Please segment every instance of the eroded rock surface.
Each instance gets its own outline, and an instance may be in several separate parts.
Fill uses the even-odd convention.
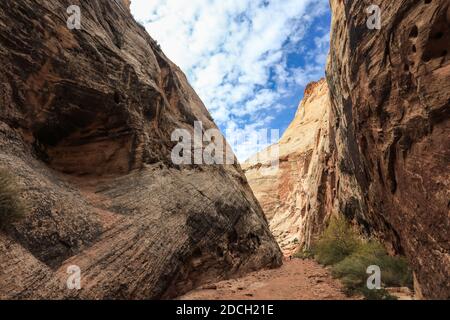
[[[329,118],[323,113],[322,125],[299,125],[301,121],[300,112],[280,142],[280,171],[276,174],[263,176],[264,163],[245,167],[248,178],[270,221],[270,225],[285,252],[289,254],[298,246],[307,247],[322,230],[329,216],[340,213],[360,225],[364,233],[381,238],[392,254],[406,254],[415,273],[416,293],[419,297],[450,299],[450,49],[450,3],[444,0],[422,1],[396,1],[380,0],[370,4],[365,1],[331,0],[333,18],[330,55],[327,70],[327,77],[330,99],[322,98],[321,107],[330,102]],[[369,29],[367,8],[372,4],[380,5],[382,23],[381,30]],[[302,136],[304,144],[292,143]],[[313,96],[306,95],[305,107]]]
[[[9,169],[17,178],[30,207],[26,218],[0,233],[0,298],[89,298],[136,299],[169,298],[179,295],[207,281],[222,279],[265,267],[274,267],[281,264],[281,253],[268,228],[267,222],[247,183],[240,166],[174,166],[169,155],[172,149],[171,133],[178,127],[192,132],[194,120],[201,121],[205,129],[216,128],[210,115],[179,69],[164,56],[159,47],[133,19],[127,8],[128,4],[118,0],[73,1],[63,0],[2,0],[0,6],[0,167]],[[69,30],[66,25],[68,16],[67,7],[77,3],[81,9],[81,30]],[[80,266],[82,290],[67,290],[67,268],[72,265]]]
[[[329,118],[330,107],[329,92],[325,79],[307,85],[303,101],[300,105],[294,119],[278,143],[279,165],[278,170],[267,170],[273,164],[272,157],[278,153],[264,151],[250,158],[243,166],[246,176],[270,223],[270,227],[285,255],[291,255],[300,247],[309,246],[311,240],[323,230],[324,220],[331,211],[329,207],[333,199],[326,199],[331,194],[325,190],[333,184],[327,180],[333,176],[328,172],[329,144]]]
[[[391,246],[393,252],[406,254],[414,269],[418,290],[426,298],[450,299],[450,74],[450,3],[446,0],[418,1],[414,0],[398,1],[374,1],[381,9],[382,25],[381,30],[371,30],[366,27],[368,2],[363,0],[345,1],[331,0],[333,15],[331,48],[327,74],[332,100],[331,126],[332,158],[337,176],[335,187],[337,191],[335,207],[349,218],[357,221],[369,233],[376,234]]]

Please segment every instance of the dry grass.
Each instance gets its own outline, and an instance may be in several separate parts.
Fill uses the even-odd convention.
[[[27,211],[26,206],[23,201],[20,197],[20,192],[18,187],[11,174],[4,170],[0,170],[0,228],[4,228],[23,217]]]

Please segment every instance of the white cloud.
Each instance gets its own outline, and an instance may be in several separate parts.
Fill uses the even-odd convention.
[[[160,43],[167,56],[185,71],[191,83],[220,127],[253,130],[269,125],[275,113],[283,108],[279,102],[293,91],[294,86],[303,86],[308,82],[323,76],[323,66],[327,51],[326,36],[322,37],[326,30],[315,39],[316,49],[305,53],[308,63],[300,68],[288,68],[287,58],[290,53],[300,52],[305,49],[301,43],[308,35],[314,18],[323,14],[328,8],[328,0],[147,0],[132,0],[131,9],[137,20],[144,24],[151,36]],[[238,158],[243,160],[246,156],[236,151]],[[250,118],[252,123],[247,123]]]

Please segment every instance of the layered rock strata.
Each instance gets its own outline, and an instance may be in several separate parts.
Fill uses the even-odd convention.
[[[0,2],[0,166],[11,171],[16,177],[30,209],[24,219],[0,232],[0,299],[68,298],[85,299],[149,299],[174,297],[206,282],[234,276],[256,269],[279,266],[281,262],[281,252],[269,230],[267,222],[247,183],[239,165],[174,165],[170,158],[174,144],[170,136],[175,129],[185,129],[192,133],[194,121],[201,121],[205,130],[216,127],[206,109],[178,67],[168,60],[159,47],[132,17],[125,2],[114,0],[70,1],[66,0],[5,0]],[[76,11],[66,11],[72,4],[80,7],[80,29],[68,29],[67,21]],[[71,290],[67,285],[72,270],[81,272],[81,290]]]
[[[323,229],[325,219],[330,211],[328,207],[331,203],[326,190],[331,185],[328,181],[329,175],[327,164],[329,156],[329,125],[330,107],[329,92],[325,79],[307,85],[304,97],[292,122],[277,144],[269,147],[272,151],[264,150],[246,161],[243,166],[246,176],[269,221],[271,229],[285,254],[292,255],[299,247],[309,246],[313,238],[320,234]],[[273,165],[275,156],[279,158],[278,168],[267,169]]]

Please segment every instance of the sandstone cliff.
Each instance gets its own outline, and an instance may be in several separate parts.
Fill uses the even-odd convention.
[[[0,167],[9,169],[17,178],[31,209],[24,219],[0,233],[0,298],[92,298],[135,299],[170,298],[185,292],[202,283],[232,276],[255,269],[281,265],[281,253],[268,228],[267,222],[249,187],[239,166],[174,166],[170,158],[172,130],[180,127],[191,131],[195,120],[201,120],[205,129],[216,127],[209,114],[181,71],[165,57],[158,46],[134,20],[123,2],[118,0],[71,1],[67,0],[2,0],[0,7]],[[69,30],[66,25],[68,7],[74,3],[81,7],[81,30]],[[67,268],[73,264],[81,268],[81,290],[67,290]]]
[[[381,30],[367,28],[367,1],[331,0],[333,14],[330,55],[327,68],[329,99],[325,83],[309,86],[299,112],[278,145],[280,149],[280,169],[275,174],[262,170],[270,163],[258,154],[244,166],[248,179],[264,209],[272,229],[285,253],[289,254],[297,247],[308,247],[312,240],[320,234],[329,216],[341,213],[359,225],[364,233],[382,239],[392,254],[406,254],[414,270],[417,295],[427,298],[450,299],[450,70],[450,3],[444,0],[428,1],[396,1],[380,0],[372,3],[381,6]],[[314,105],[318,113],[307,113]],[[254,165],[258,155],[262,160],[260,164]],[[312,125],[306,119],[319,121]]]
[[[366,26],[368,1],[359,0],[345,1],[331,0],[333,14],[331,47],[327,75],[332,101],[331,123],[332,161],[335,167],[336,208],[359,223],[366,232],[377,235],[390,245],[393,252],[406,254],[414,268],[418,292],[429,298],[450,298],[450,101],[450,4],[448,0],[419,1],[413,0],[399,1],[381,0],[373,2],[381,8],[382,25],[380,30],[371,30]]]
[[[327,164],[329,153],[329,117],[330,108],[329,93],[325,79],[307,85],[304,96],[294,119],[278,143],[279,165],[278,170],[265,170],[271,163],[269,155],[277,156],[275,151],[271,153],[264,151],[250,158],[243,166],[247,178],[269,221],[271,229],[285,254],[290,255],[300,247],[309,246],[311,240],[323,230],[324,220],[330,211],[328,207],[332,201],[326,197],[330,194],[324,191],[330,184],[326,182],[329,178]]]

